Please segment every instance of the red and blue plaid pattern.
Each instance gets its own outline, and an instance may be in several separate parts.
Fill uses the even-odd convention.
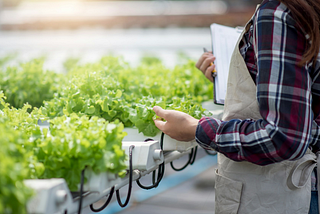
[[[295,160],[301,158],[309,147],[315,152],[320,150],[320,70],[320,56],[317,57],[317,61],[314,68],[311,63],[300,68],[298,64],[302,57],[309,41],[285,5],[276,0],[264,0],[251,20],[253,24],[250,29],[244,36],[240,44],[240,51],[246,62],[247,67],[257,87],[257,98],[262,119],[256,120],[242,120],[236,119],[229,121],[223,121],[209,117],[202,118],[199,122],[196,133],[196,139],[200,146],[206,149],[213,149],[236,161],[248,161],[260,165],[265,165],[286,160]]]

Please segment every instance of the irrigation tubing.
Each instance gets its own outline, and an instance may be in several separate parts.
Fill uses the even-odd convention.
[[[84,174],[85,170],[84,168],[81,172],[81,176],[80,191],[80,196],[79,201],[78,214],[81,214],[82,204],[83,196],[83,192],[84,178]]]
[[[121,207],[126,207],[129,202],[131,196],[132,184],[133,173],[132,164],[132,151],[135,146],[133,145],[132,144],[129,148],[129,183],[127,197],[125,203],[122,203],[121,200],[119,190],[116,190],[116,195],[118,203]]]
[[[190,158],[190,160],[189,164],[192,165],[194,162],[196,158],[198,146],[197,145],[194,149],[194,154],[192,158]]]
[[[90,206],[91,211],[95,212],[99,212],[103,210],[107,207],[111,200],[114,193],[115,187],[113,186],[108,195],[109,195],[107,201],[99,208],[94,208],[92,203]]]
[[[163,163],[159,165],[157,177],[156,179],[156,170],[152,172],[152,185],[148,186],[146,186],[142,185],[139,179],[136,182],[137,184],[140,188],[148,190],[154,188],[158,187],[158,186],[162,179],[164,175],[165,169],[165,162],[163,162]],[[163,132],[161,135],[160,143],[160,147],[162,151],[163,150],[163,146],[164,134]],[[147,141],[154,140],[149,138],[144,141]]]
[[[173,162],[170,162],[170,164],[173,170],[177,171],[181,171],[185,169],[188,165],[192,165],[194,162],[196,158],[197,152],[197,146],[191,149],[191,153],[189,154],[189,158],[186,164],[180,168],[178,168],[174,167]]]

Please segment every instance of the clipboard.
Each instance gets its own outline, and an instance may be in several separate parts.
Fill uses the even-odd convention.
[[[214,56],[215,54],[216,59],[214,63],[216,67],[217,75],[214,79],[214,89],[213,91],[214,103],[220,105],[224,105],[224,101],[226,93],[227,87],[227,82],[231,57],[236,44],[240,35],[243,30],[243,27],[238,27],[234,28],[214,23],[210,25],[210,27],[212,46],[212,52]]]

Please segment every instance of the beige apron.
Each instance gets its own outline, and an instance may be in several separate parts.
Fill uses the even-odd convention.
[[[309,212],[311,193],[311,173],[316,164],[316,156],[308,149],[304,157],[296,161],[285,161],[265,166],[256,165],[246,161],[240,162],[236,162],[226,157],[222,154],[218,153],[218,168],[216,171],[216,182],[215,186],[216,190],[215,209],[215,214],[231,214],[235,213],[244,214],[263,214],[261,213],[272,214],[284,213],[291,214],[304,214]],[[226,121],[233,119],[259,119],[261,118],[256,97],[256,87],[250,75],[242,56],[239,51],[239,44],[243,35],[249,28],[251,24],[247,24],[245,29],[240,37],[231,59],[230,70],[228,80],[227,94],[225,101],[223,120]]]

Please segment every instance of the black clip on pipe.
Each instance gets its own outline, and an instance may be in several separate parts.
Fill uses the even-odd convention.
[[[120,197],[120,195],[119,190],[116,190],[116,195],[118,203],[121,207],[124,207],[128,205],[131,195],[132,185],[133,174],[132,163],[132,151],[135,146],[133,145],[132,144],[129,148],[129,184],[127,198],[125,202],[125,203],[122,204]]]
[[[136,182],[139,187],[143,189],[150,190],[148,189],[156,188],[158,186],[162,179],[164,175],[165,167],[165,162],[163,162],[163,163],[159,165],[158,172],[157,180],[155,177],[156,171],[155,169],[152,173],[152,185],[148,186],[145,186],[140,183],[139,178]],[[162,133],[161,136],[160,143],[160,147],[162,151],[163,149],[163,145],[164,133]],[[154,139],[149,138],[144,141],[146,142]]]

